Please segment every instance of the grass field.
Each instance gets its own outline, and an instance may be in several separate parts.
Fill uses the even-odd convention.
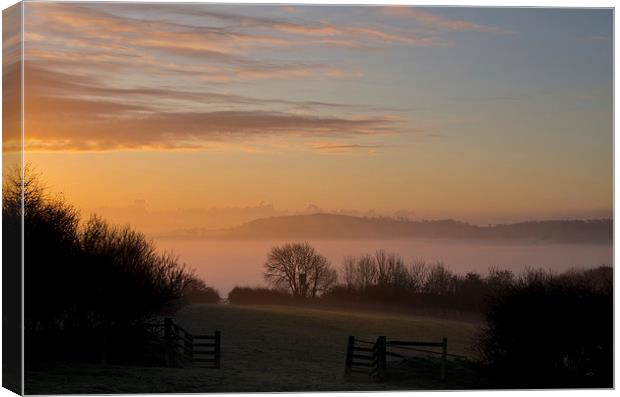
[[[185,308],[175,315],[175,321],[193,333],[212,333],[216,328],[222,332],[222,369],[192,368],[177,368],[87,365],[50,362],[32,364],[26,371],[26,393],[39,393],[227,392],[307,391],[457,389],[484,387],[475,371],[465,363],[449,362],[446,381],[440,380],[438,363],[421,357],[408,360],[390,359],[388,363],[388,379],[381,383],[372,381],[362,374],[349,379],[343,378],[346,344],[348,335],[371,340],[383,334],[390,339],[406,339],[439,341],[444,336],[448,338],[448,353],[472,356],[473,342],[478,324],[417,316],[325,310],[279,306],[194,305]]]

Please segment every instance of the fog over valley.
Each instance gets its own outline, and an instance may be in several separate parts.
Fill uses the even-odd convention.
[[[484,275],[492,265],[518,272],[528,266],[535,268],[541,267],[559,271],[577,267],[595,267],[600,265],[613,263],[613,248],[611,244],[543,244],[516,242],[476,242],[441,239],[401,239],[399,240],[308,240],[308,242],[329,259],[336,268],[340,268],[344,257],[350,255],[374,254],[375,250],[382,249],[400,254],[408,264],[414,259],[421,258],[431,262],[443,261],[449,269],[462,274],[473,270]],[[290,240],[233,241],[185,239],[157,239],[157,245],[160,249],[173,250],[188,265],[195,268],[198,275],[220,291],[225,296],[235,285],[250,286],[264,285],[262,274],[265,261],[270,248]]]

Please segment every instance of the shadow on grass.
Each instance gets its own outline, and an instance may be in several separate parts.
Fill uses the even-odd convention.
[[[412,389],[427,390],[458,390],[487,389],[494,388],[492,383],[488,378],[484,376],[479,366],[475,363],[464,360],[449,360],[446,369],[446,378],[441,380],[441,360],[437,358],[425,357],[412,357],[388,363],[386,382],[398,389],[402,389],[408,386]]]

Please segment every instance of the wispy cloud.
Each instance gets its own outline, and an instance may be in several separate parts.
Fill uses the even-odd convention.
[[[513,33],[509,30],[498,27],[484,25],[469,21],[449,18],[433,13],[429,12],[417,7],[397,6],[381,7],[381,13],[392,17],[413,19],[431,27],[441,29],[456,31],[472,31],[499,34],[508,34]]]
[[[401,29],[337,25],[320,21],[282,20],[219,12],[209,7],[184,5],[147,7],[139,4],[104,4],[28,3],[29,24],[26,34],[26,101],[28,128],[28,149],[33,150],[106,150],[169,149],[188,150],[212,148],[215,143],[254,140],[264,137],[325,137],[337,139],[407,133],[406,120],[393,115],[406,109],[341,103],[308,99],[304,101],[274,98],[258,98],[232,93],[226,88],[231,84],[268,80],[349,79],[362,78],[362,72],[348,65],[296,58],[290,48],[324,45],[362,49],[384,44],[423,46],[441,45],[440,41],[429,35],[416,35]],[[353,150],[352,146],[316,148],[322,152]]]
[[[389,134],[391,124],[388,120],[373,118],[362,119],[328,118],[256,111],[185,112],[143,113],[144,109],[116,103],[91,102],[83,100],[54,101],[62,108],[51,107],[49,103],[30,103],[34,107],[42,106],[38,113],[39,117],[27,121],[31,127],[28,142],[28,150],[113,150],[136,149],[207,149],[212,141],[241,142],[247,139],[274,136],[303,136],[348,137]],[[110,119],[109,113],[117,114],[116,119]],[[336,149],[336,147],[324,147],[319,149]],[[73,119],[79,113],[80,119]],[[85,124],[84,115],[89,119]]]
[[[45,63],[33,61],[25,61],[25,71],[28,76],[28,82],[26,89],[29,97],[64,98],[88,98],[92,100],[100,100],[104,104],[111,101],[132,104],[144,103],[153,110],[175,110],[181,105],[187,108],[193,105],[204,106],[214,109],[221,105],[227,108],[268,108],[273,109],[275,105],[280,109],[298,113],[303,112],[317,112],[323,110],[334,111],[340,114],[347,113],[396,113],[412,110],[404,108],[364,105],[358,105],[314,100],[299,101],[287,99],[259,98],[223,92],[209,91],[202,89],[186,89],[168,86],[144,86],[122,87],[114,85],[108,85],[104,79],[88,75],[75,75],[49,69]],[[391,121],[397,121],[393,116]],[[6,78],[11,78],[10,73]]]
[[[266,100],[239,95],[202,91],[193,91],[146,87],[122,88],[107,86],[102,82],[87,76],[72,76],[33,65],[28,61],[26,65],[28,80],[26,87],[26,100],[28,132],[28,150],[52,151],[59,150],[98,150],[171,149],[184,150],[207,149],[220,142],[242,143],[248,140],[277,136],[300,137],[323,137],[336,138],[386,135],[407,132],[400,117],[386,115],[356,114],[372,108],[367,107],[316,101]],[[299,109],[313,110],[300,113]],[[330,113],[341,113],[337,117]]]
[[[140,4],[102,4],[92,5],[57,3],[29,3],[27,10],[29,21],[26,37],[26,59],[44,61],[49,67],[58,70],[89,70],[93,72],[124,74],[134,73],[173,76],[185,79],[192,78],[207,82],[220,83],[269,80],[286,80],[303,78],[324,79],[357,79],[363,77],[363,72],[350,65],[327,64],[321,61],[313,62],[286,59],[292,49],[314,47],[337,47],[362,50],[382,50],[387,45],[401,45],[431,47],[445,46],[450,44],[432,34],[420,34],[389,27],[355,26],[336,25],[325,22],[290,21],[211,11],[204,7],[185,5],[146,7]],[[180,14],[196,18],[191,23],[184,19],[173,19]],[[145,13],[143,18],[127,16],[139,11]]]
[[[240,54],[250,49],[282,47],[296,47],[312,45],[327,45],[365,48],[369,46],[396,43],[426,46],[445,44],[436,37],[422,35],[386,27],[380,28],[365,26],[338,26],[324,22],[288,21],[265,18],[258,18],[237,14],[209,11],[202,7],[198,9],[180,6],[170,7],[149,7],[151,18],[139,19],[120,16],[119,11],[124,9],[139,10],[145,7],[139,4],[125,5],[108,4],[104,7],[93,7],[71,4],[30,4],[39,20],[35,27],[48,33],[67,36],[74,41],[78,36],[82,46],[98,45],[103,42],[118,47],[134,47],[161,51],[190,57],[205,56],[225,59],[226,55]],[[179,14],[186,13],[206,18],[202,24],[163,21],[167,10]]]
[[[227,28],[240,29],[252,28],[259,31],[263,30],[272,33],[277,32],[313,38],[318,40],[301,40],[295,36],[295,41],[283,42],[281,44],[297,45],[320,44],[330,44],[338,46],[365,48],[372,44],[401,43],[423,46],[442,46],[447,44],[437,37],[390,27],[372,27],[362,23],[358,26],[346,25],[338,25],[322,21],[308,21],[297,19],[293,21],[273,18],[258,18],[245,15],[215,11],[209,11],[203,7],[199,9],[182,8],[175,8],[173,12],[184,13],[222,20],[227,22]]]
[[[362,151],[371,154],[375,154],[380,149],[388,147],[387,145],[379,144],[365,144],[343,143],[315,142],[309,144],[312,149],[325,154],[334,154],[349,153],[358,151]]]

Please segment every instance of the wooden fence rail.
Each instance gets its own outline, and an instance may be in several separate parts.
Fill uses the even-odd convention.
[[[166,366],[170,366],[180,359],[196,365],[205,366],[209,366],[213,368],[220,368],[221,364],[221,335],[220,331],[215,331],[214,335],[194,335],[177,324],[170,318],[165,318],[163,326],[163,332],[165,347],[165,360]]]
[[[348,377],[355,373],[368,375],[375,379],[381,380],[385,377],[386,365],[386,336],[379,336],[375,342],[360,340],[356,340],[354,336],[349,336],[348,341],[345,368],[345,376]]]
[[[441,378],[445,380],[446,376],[447,356],[462,358],[466,357],[447,353],[447,338],[443,337],[441,342],[387,340],[386,336],[379,336],[375,342],[368,341],[357,339],[353,336],[349,336],[348,340],[345,367],[345,377],[350,377],[354,374],[365,374],[376,380],[381,380],[385,379],[387,368],[387,357],[406,358],[405,354],[388,351],[389,347],[401,350],[406,350],[423,352],[441,355]],[[417,347],[441,348],[441,352],[425,349],[420,349]]]
[[[446,379],[447,353],[447,338],[443,337],[441,342],[434,342],[412,341],[388,341],[387,346],[408,350],[415,351],[420,351],[433,354],[441,354],[441,379]],[[417,349],[417,347],[439,347],[443,350],[440,352],[424,349]],[[391,355],[396,356],[400,356],[404,357],[404,355],[398,355],[398,353],[391,353]]]

